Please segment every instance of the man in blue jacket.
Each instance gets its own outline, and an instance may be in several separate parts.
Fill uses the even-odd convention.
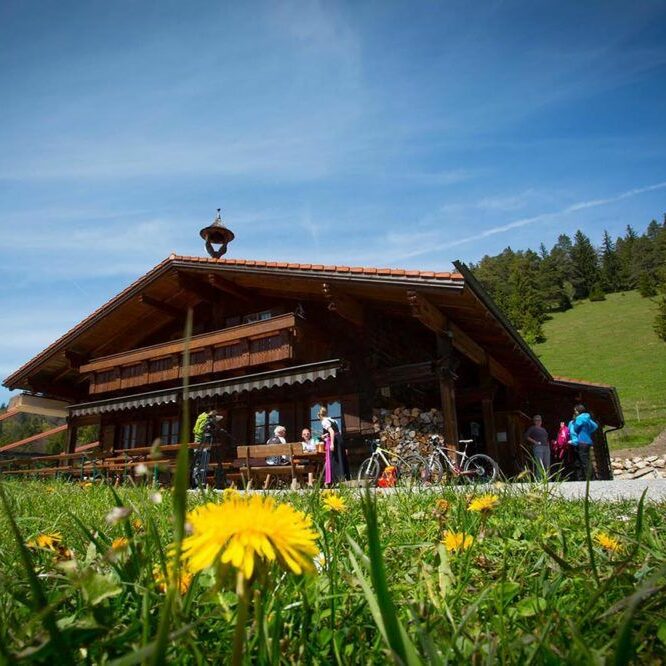
[[[574,408],[574,416],[569,425],[572,446],[574,451],[576,468],[576,480],[587,480],[588,474],[592,474],[589,457],[590,447],[594,444],[592,435],[598,428],[598,424],[593,420],[583,404],[577,404]]]

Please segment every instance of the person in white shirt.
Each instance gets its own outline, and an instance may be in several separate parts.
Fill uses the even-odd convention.
[[[273,436],[265,443],[268,445],[287,444],[286,435],[286,427],[279,425],[275,427]],[[269,465],[274,465],[289,464],[289,458],[285,456],[270,456],[266,458],[266,463]]]
[[[316,441],[312,437],[311,430],[308,428],[303,428],[301,436],[301,441],[304,453],[311,453],[316,451]]]

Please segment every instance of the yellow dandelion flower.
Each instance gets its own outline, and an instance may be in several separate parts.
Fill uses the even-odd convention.
[[[132,522],[132,526],[135,531],[142,531],[144,528],[143,522],[138,518],[135,518]]]
[[[341,497],[337,495],[332,494],[325,497],[322,502],[326,510],[337,513],[342,513],[346,512],[348,507],[345,502]]]
[[[468,504],[468,511],[485,513],[497,507],[499,503],[499,498],[495,495],[484,495],[474,499]]]
[[[437,513],[444,514],[448,512],[451,506],[450,502],[445,499],[437,499],[435,502],[435,510]]]
[[[622,546],[619,541],[605,533],[601,532],[594,536],[595,541],[604,549],[614,553],[622,552]]]
[[[239,491],[234,487],[230,487],[223,490],[221,496],[221,500],[224,501],[228,500],[232,498],[240,496]]]
[[[129,540],[125,537],[118,537],[112,540],[111,547],[112,551],[120,551],[126,549],[129,545]]]
[[[314,569],[313,558],[319,552],[316,544],[317,534],[312,527],[311,519],[301,512],[286,504],[278,504],[271,498],[258,495],[234,497],[220,504],[210,503],[197,508],[188,514],[187,520],[193,532],[183,540],[182,552],[188,571],[194,574],[215,564],[218,560],[223,564],[229,564],[240,571],[246,580],[251,578],[258,560],[272,562],[277,560],[283,567],[297,574]]]
[[[58,532],[54,532],[52,533],[43,533],[38,535],[33,540],[28,541],[26,545],[30,548],[51,550],[52,551],[56,551],[62,540],[62,535]]]
[[[86,482],[80,482],[79,484],[81,488],[86,489],[87,489],[93,486],[94,485],[93,483],[89,481],[84,481]]]
[[[453,553],[466,550],[471,546],[474,540],[472,536],[459,532],[452,532],[447,530],[444,535],[442,542],[448,552]]]
[[[167,577],[165,577],[161,566],[157,566],[153,569],[153,573],[157,588],[162,593],[166,593],[169,581],[174,582],[174,573],[172,564],[170,562],[167,566]],[[181,569],[179,573],[179,580],[177,586],[181,595],[184,595],[188,591],[193,579],[193,574]]]

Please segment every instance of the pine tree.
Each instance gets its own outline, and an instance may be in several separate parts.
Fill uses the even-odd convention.
[[[644,272],[640,274],[638,281],[638,289],[641,296],[645,298],[649,298],[653,297],[657,295],[657,287],[656,282],[652,276],[648,272]]]
[[[635,247],[638,236],[631,225],[627,225],[625,236],[617,239],[616,246],[616,252],[620,265],[620,290],[627,290],[636,288],[638,275],[634,268],[636,249]]]
[[[604,291],[611,293],[621,290],[621,268],[620,261],[617,255],[615,246],[608,232],[605,230],[602,244],[601,265],[601,278]]]
[[[597,254],[590,240],[582,231],[578,230],[574,237],[574,242],[571,251],[571,258],[573,265],[573,277],[572,281],[576,291],[576,298],[586,298],[589,294],[592,288],[600,279],[600,274]]]
[[[520,253],[515,257],[509,278],[509,283],[511,290],[508,313],[510,320],[523,334],[529,342],[545,341],[542,326],[545,316],[545,307],[542,295],[539,289],[539,257],[533,252],[529,251],[524,254]]]
[[[593,286],[590,291],[589,296],[589,300],[594,302],[598,301],[602,301],[606,300],[604,291],[600,282],[596,282]]]
[[[659,338],[665,342],[666,342],[666,297],[662,297],[658,304],[658,308],[654,323],[654,329]]]

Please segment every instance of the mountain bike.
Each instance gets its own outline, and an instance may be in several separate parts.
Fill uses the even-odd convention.
[[[372,444],[373,450],[371,456],[362,462],[358,474],[358,481],[375,486],[382,471],[389,466],[395,466],[397,480],[409,481],[413,483],[421,483],[427,474],[427,463],[423,457],[415,453],[402,457],[393,451],[382,448],[377,441],[373,439]]]
[[[489,455],[481,454],[467,455],[467,447],[475,440],[459,440],[459,444],[464,445],[463,451],[453,449],[441,445],[439,436],[432,436],[431,441],[433,448],[432,453],[425,458],[427,478],[433,483],[440,483],[446,475],[450,474],[454,477],[460,478],[469,483],[491,483],[496,479],[499,473],[499,466]],[[449,454],[455,454],[453,461]],[[460,455],[460,462],[457,461]]]

